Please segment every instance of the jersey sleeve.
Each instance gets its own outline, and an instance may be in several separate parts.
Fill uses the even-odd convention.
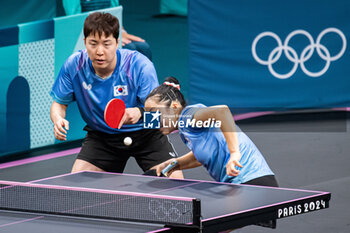
[[[60,104],[62,104],[67,105],[75,100],[74,96],[74,92],[72,82],[71,75],[68,70],[68,66],[70,62],[74,62],[72,60],[68,59],[62,67],[54,83],[51,91],[50,94],[52,96],[53,100]]]
[[[183,126],[185,127],[181,127],[180,131],[184,132],[197,132],[197,133],[201,131],[201,128],[198,128],[195,126],[193,118],[195,113],[202,108],[206,107],[204,106],[206,105],[198,104],[194,104],[196,105],[191,105],[186,107],[182,112],[180,116],[179,121],[183,121]]]

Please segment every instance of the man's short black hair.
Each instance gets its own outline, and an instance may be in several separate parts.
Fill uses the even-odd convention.
[[[115,39],[118,40],[119,34],[119,28],[120,28],[118,19],[114,16],[109,13],[98,12],[94,12],[87,17],[84,23],[84,37],[87,38],[90,34],[95,35],[96,32],[101,37],[103,33],[104,33],[106,37],[110,36],[112,34]]]

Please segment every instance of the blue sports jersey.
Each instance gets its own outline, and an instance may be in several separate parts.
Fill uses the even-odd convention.
[[[143,125],[140,120],[137,124],[129,125],[123,125],[120,130],[111,128],[104,122],[104,110],[108,102],[114,98],[119,98],[125,102],[126,108],[139,107],[143,107],[146,97],[153,89],[159,85],[155,69],[152,62],[139,52],[123,49],[117,49],[117,64],[113,73],[110,77],[103,79],[98,76],[95,72],[86,50],[82,50],[71,55],[62,67],[50,93],[54,100],[58,103],[67,105],[73,101],[76,101],[83,119],[91,129],[113,134],[120,132],[128,132],[142,129]]]
[[[243,166],[243,168],[237,168],[240,172],[238,177],[228,176],[226,172],[226,165],[230,157],[230,153],[224,136],[220,128],[208,127],[210,128],[198,128],[192,125],[186,125],[186,122],[192,120],[193,116],[198,109],[207,107],[200,104],[191,105],[184,108],[178,120],[185,122],[182,125],[187,127],[179,127],[180,136],[184,142],[192,151],[197,160],[206,168],[211,176],[217,181],[221,182],[240,183],[244,183],[250,180],[267,175],[274,175],[259,150],[246,134],[241,131],[236,125],[240,152],[242,156],[240,162]]]

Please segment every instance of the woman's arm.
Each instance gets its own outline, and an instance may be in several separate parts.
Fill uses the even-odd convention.
[[[178,158],[177,159],[178,164],[177,167],[180,170],[190,169],[193,168],[198,167],[202,165],[200,162],[198,162],[194,155],[192,151],[188,152],[190,153],[185,154],[185,155]]]
[[[183,170],[193,168],[198,167],[202,165],[201,163],[197,161],[192,151],[190,151],[190,152],[178,158],[174,159],[170,159],[156,166],[155,168],[158,176],[161,175],[161,171],[168,165],[175,160],[177,161],[177,166],[172,169],[172,170],[168,172],[168,176],[170,176],[172,172],[179,170]]]
[[[228,148],[231,154],[230,159],[227,164],[227,174],[231,176],[236,176],[240,173],[234,166],[243,167],[239,162],[240,158],[241,160],[241,155],[239,149],[239,144],[236,129],[235,123],[231,112],[227,105],[219,105],[200,109],[194,114],[193,118],[197,121],[205,121],[209,119],[221,122],[221,130],[226,140]]]

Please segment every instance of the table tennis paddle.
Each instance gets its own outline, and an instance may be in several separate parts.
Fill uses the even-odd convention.
[[[152,170],[148,170],[144,173],[143,174],[143,175],[150,176],[158,176],[155,169],[150,169]],[[159,176],[164,177],[164,175],[162,174]]]
[[[173,161],[164,168],[161,172],[161,174],[164,174],[162,175],[167,176],[167,173],[171,170],[176,166],[177,166],[178,163],[177,160],[175,160]]]
[[[104,119],[107,125],[112,128],[118,128],[118,127],[123,116],[125,112],[125,104],[122,100],[115,98],[108,102],[105,108],[104,115]]]

